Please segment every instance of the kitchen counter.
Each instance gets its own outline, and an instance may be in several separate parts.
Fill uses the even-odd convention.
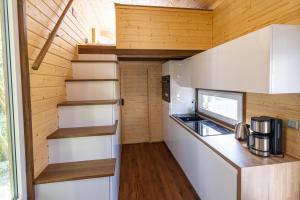
[[[300,160],[285,154],[284,158],[280,157],[274,157],[276,156],[266,158],[260,157],[249,152],[250,151],[246,148],[246,144],[235,139],[235,134],[226,134],[222,135],[210,136],[203,137],[201,136],[189,127],[174,116],[169,116],[184,128],[196,138],[202,142],[212,150],[233,166],[239,170],[243,168],[258,166],[285,163],[296,162]]]

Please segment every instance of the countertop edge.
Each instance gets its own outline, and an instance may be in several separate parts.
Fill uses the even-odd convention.
[[[211,145],[201,138],[201,136],[200,136],[190,128],[180,121],[175,117],[171,115],[168,116],[172,119],[185,129],[190,133],[197,139],[207,146],[209,148],[218,155],[235,168],[240,172],[242,169],[254,167],[263,166],[273,165],[280,164],[295,162],[299,162],[300,160],[296,158],[295,159],[294,161],[285,162],[277,163],[261,164],[260,166],[259,164],[251,166],[240,166],[216,149]],[[291,156],[289,157],[293,157],[293,158],[295,157]]]

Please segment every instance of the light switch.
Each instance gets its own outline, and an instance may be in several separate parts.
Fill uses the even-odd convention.
[[[291,128],[298,130],[299,130],[299,120],[289,119],[288,122],[288,127]]]

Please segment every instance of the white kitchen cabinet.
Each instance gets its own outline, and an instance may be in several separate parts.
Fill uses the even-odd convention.
[[[191,87],[198,88],[237,91],[260,93],[300,93],[300,81],[299,77],[300,71],[300,26],[294,25],[272,25],[262,29],[251,33],[201,53],[182,61],[184,67],[186,67],[191,79]]]
[[[169,61],[165,63],[164,63],[162,68],[163,74],[164,75],[170,75],[170,88],[171,102],[169,105],[169,113],[173,114],[186,113],[193,113],[195,108],[194,99],[195,101],[195,89],[187,86],[190,85],[190,73],[186,70],[185,69],[183,63],[179,61]]]
[[[170,150],[178,162],[201,199],[206,200],[214,200],[218,199],[227,200],[232,200],[237,199],[237,170],[205,145],[189,132],[172,119],[170,117],[168,133],[168,139],[166,142]]]

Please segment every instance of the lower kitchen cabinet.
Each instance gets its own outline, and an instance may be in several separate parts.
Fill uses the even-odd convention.
[[[166,144],[178,162],[201,199],[206,200],[214,200],[218,199],[227,200],[232,200],[237,199],[237,180],[238,172],[236,168],[235,168],[223,159],[191,134],[176,122],[170,118],[168,121],[169,125],[166,134]]]
[[[234,135],[220,136],[214,136],[199,138],[191,132],[179,122],[168,116],[168,104],[163,104],[164,115],[163,116],[164,138],[165,142],[181,167],[197,193],[202,200],[283,200],[300,200],[300,194],[299,190],[300,186],[300,161],[290,156],[263,158],[253,155],[241,145],[238,141],[234,139]]]

